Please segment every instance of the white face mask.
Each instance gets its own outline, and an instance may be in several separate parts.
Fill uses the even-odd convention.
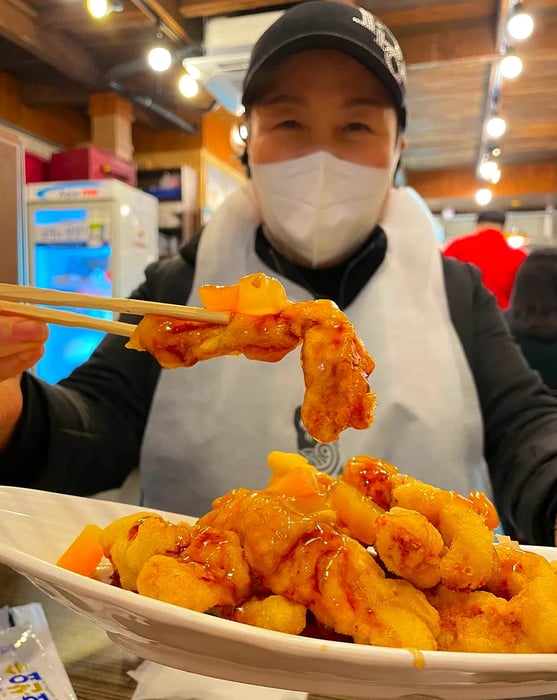
[[[252,180],[258,198],[264,224],[271,240],[280,251],[299,262],[314,267],[336,264],[347,257],[360,246],[378,222],[384,200],[391,183],[394,168],[376,168],[358,165],[335,157],[324,150],[298,159],[275,163],[251,164]]]

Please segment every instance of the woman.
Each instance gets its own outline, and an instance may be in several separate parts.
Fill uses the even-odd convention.
[[[539,372],[546,385],[557,393],[557,248],[546,248],[532,252],[519,269],[513,289],[510,308],[507,317],[510,329],[531,367]]]

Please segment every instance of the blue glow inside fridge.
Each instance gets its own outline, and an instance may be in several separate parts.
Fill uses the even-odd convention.
[[[144,268],[158,256],[157,199],[118,181],[109,180],[97,182],[46,183],[28,186],[27,199],[31,284],[43,288],[104,296],[128,296],[141,280]],[[37,375],[52,384],[67,376],[79,365],[88,359],[104,335],[99,331],[50,325],[50,333],[44,356],[37,366]],[[113,318],[112,312],[68,308],[67,310],[107,319]]]

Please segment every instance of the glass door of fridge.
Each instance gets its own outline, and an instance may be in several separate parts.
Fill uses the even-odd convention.
[[[56,205],[30,207],[29,217],[32,251],[32,282],[39,287],[56,290],[91,294],[108,297],[112,295],[112,248],[107,225],[99,214],[99,203],[95,203],[95,210],[77,203]],[[104,335],[100,331],[51,325],[49,338],[44,355],[37,367],[37,375],[48,382],[56,382],[67,376],[79,365],[87,360]],[[111,311],[66,308],[72,311],[95,317],[112,319]],[[105,202],[106,215],[110,215],[110,205]]]

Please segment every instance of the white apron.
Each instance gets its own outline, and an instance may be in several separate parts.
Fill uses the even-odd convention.
[[[242,357],[226,357],[202,362],[191,368],[162,371],[143,444],[141,466],[145,505],[196,516],[210,509],[212,499],[236,487],[259,488],[266,485],[269,474],[265,458],[270,450],[300,451],[322,470],[337,475],[348,457],[359,454],[370,454],[394,463],[402,471],[439,486],[465,493],[477,488],[491,493],[483,452],[483,426],[475,387],[463,350],[450,319],[443,278],[442,261],[435,238],[434,223],[428,209],[412,190],[398,188],[390,192],[386,215],[381,223],[388,240],[385,261],[345,311],[377,364],[369,382],[377,397],[376,419],[367,431],[346,430],[335,444],[315,444],[300,423],[300,410],[304,389],[298,349],[276,364],[250,361]],[[261,219],[249,184],[226,199],[203,232],[197,255],[195,276],[188,304],[199,305],[198,287],[205,283],[234,284],[241,276],[260,271],[278,277],[254,253],[255,232]],[[311,298],[305,289],[282,277],[289,298],[297,302]]]

